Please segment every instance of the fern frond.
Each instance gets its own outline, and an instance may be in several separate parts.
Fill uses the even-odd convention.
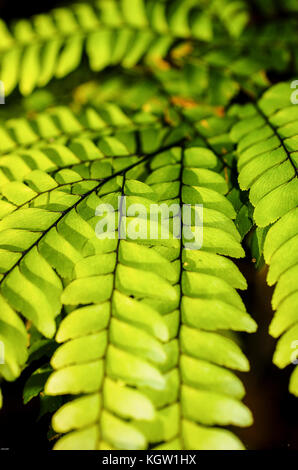
[[[146,152],[151,154],[172,132],[168,130],[162,131],[151,129],[140,133],[137,144],[133,144],[134,150],[138,147],[141,156],[133,156],[134,151],[130,148],[132,141],[129,134],[121,140],[108,136],[102,139],[102,152],[91,141],[83,140],[74,142],[73,153],[69,148],[57,145],[36,154],[37,169],[47,154],[59,164],[52,176],[39,169],[30,172],[22,183],[15,180],[1,186],[2,197],[0,204],[0,275],[1,330],[0,340],[5,352],[4,363],[0,365],[0,376],[7,380],[13,380],[19,376],[27,358],[28,335],[22,320],[18,316],[16,312],[20,313],[36,327],[45,337],[52,337],[56,329],[55,320],[62,307],[60,298],[62,291],[61,278],[70,276],[72,262],[78,258],[80,252],[83,248],[76,238],[71,245],[68,239],[68,221],[76,215],[84,201],[87,207],[97,189],[102,187],[112,176],[141,161]],[[81,155],[82,161],[91,160],[90,168],[85,165],[78,166],[77,155]],[[86,222],[83,232],[93,236],[93,232]],[[58,170],[62,164],[68,163],[69,169]],[[19,164],[15,170],[17,174],[22,168]],[[103,159],[104,153],[107,158]]]
[[[28,335],[23,321],[5,299],[1,293],[0,296],[0,310],[1,314],[0,321],[0,385],[2,380],[13,381],[19,377],[28,357]],[[2,393],[0,387],[0,410],[2,407]]]
[[[186,448],[243,448],[238,439],[228,431],[209,426],[236,424],[242,426],[250,424],[252,415],[240,401],[245,391],[238,378],[227,369],[248,370],[248,362],[238,346],[223,330],[254,331],[255,327],[235,289],[245,289],[245,280],[227,256],[243,257],[239,234],[232,221],[236,214],[231,203],[224,196],[231,188],[231,176],[234,154],[228,131],[235,120],[234,115],[219,117],[224,111],[209,106],[170,112],[179,117],[179,128],[163,128],[153,115],[137,125],[117,108],[106,105],[92,114],[90,129],[71,113],[59,130],[61,134],[53,143],[40,140],[25,141],[25,148],[0,158],[10,169],[2,170],[7,180],[1,185],[0,260],[0,292],[7,304],[31,322],[45,337],[52,337],[61,318],[60,312],[68,313],[60,325],[56,339],[62,346],[54,353],[51,363],[55,371],[44,388],[48,396],[74,395],[54,416],[53,426],[57,433],[67,434],[56,443],[56,448]],[[100,240],[95,237],[96,207],[102,202],[115,204],[121,193],[131,202],[155,203],[204,204],[204,245],[201,251],[189,251],[179,240],[139,241]],[[47,370],[31,377],[38,393],[48,375]],[[196,147],[174,147],[177,141],[191,136],[196,136],[191,143]],[[36,126],[23,120],[15,123],[22,139],[26,138],[21,125],[27,124],[36,132]],[[103,130],[94,117],[105,117]],[[41,113],[45,118],[47,123],[51,113]]]
[[[289,83],[283,83],[270,88],[257,103],[244,106],[240,111],[241,119],[233,129],[231,135],[238,142],[239,164],[239,179],[240,187],[245,190],[250,189],[250,199],[254,207],[254,220],[259,227],[264,227],[268,232],[265,239],[264,248],[265,261],[270,265],[267,280],[269,285],[277,284],[272,301],[272,306],[276,311],[275,316],[270,326],[270,333],[275,337],[283,336],[279,339],[274,357],[274,363],[282,368],[292,363],[295,353],[298,330],[297,329],[298,257],[298,226],[297,222],[298,192],[298,161],[297,157],[298,143],[297,125],[298,121],[298,107],[290,103],[292,90]],[[298,396],[298,376],[296,368],[291,378],[290,385],[291,392]]]
[[[154,446],[161,449],[176,449],[243,448],[238,439],[228,431],[209,426],[234,424],[242,426],[251,424],[251,414],[240,401],[244,393],[243,385],[233,373],[225,369],[248,370],[248,362],[238,346],[221,330],[254,331],[257,326],[248,315],[236,289],[246,288],[246,282],[232,261],[222,255],[238,257],[243,256],[239,235],[232,221],[235,216],[233,205],[223,196],[228,190],[227,184],[217,171],[218,159],[213,152],[205,147],[175,147],[150,158],[150,173],[142,184],[137,168],[124,172],[123,177],[112,180],[103,192],[105,201],[115,204],[118,196],[126,196],[126,206],[141,202],[148,210],[151,203],[204,204],[204,236],[203,249],[199,251],[185,249],[185,241],[173,237],[169,239],[118,239],[119,226],[135,220],[133,216],[126,219],[120,206],[120,221],[113,238],[96,241],[96,251],[85,252],[83,258],[77,260],[62,295],[62,302],[73,310],[61,321],[56,338],[60,345],[50,362],[55,370],[45,386],[45,393],[51,395],[73,395],[73,399],[64,405],[53,417],[53,427],[57,433],[68,433],[56,443],[55,449],[141,449]]]
[[[238,374],[250,369],[242,333],[253,333],[258,327],[247,311],[240,292],[248,286],[234,260],[246,256],[242,244],[249,247],[257,270],[268,264],[267,284],[275,287],[272,302],[274,313],[268,332],[278,341],[272,362],[281,368],[298,364],[298,115],[296,82],[270,85],[298,74],[298,7],[294,0],[100,0],[81,1],[8,24],[0,19],[0,382],[16,380],[25,371],[34,370],[24,388],[24,402],[40,397],[40,415],[51,414],[54,450],[164,450],[245,449],[234,428],[252,425],[252,414],[243,401],[245,388]],[[290,377],[290,391],[298,397],[298,366]]]
[[[1,349],[0,353],[1,357],[0,372],[0,378],[3,378],[8,381],[13,381],[19,376],[28,356],[27,351],[28,338],[26,330],[22,320],[18,316],[17,314],[5,299],[4,296],[0,295],[0,306],[1,310],[0,329],[0,333]]]
[[[132,130],[142,126],[141,113],[135,115],[126,113],[117,105],[110,103],[106,103],[96,107],[88,106],[79,112],[73,112],[68,106],[58,106],[37,114],[32,118],[23,117],[6,120],[4,124],[0,127],[1,142],[0,147],[0,156],[30,148],[37,148],[55,142],[63,144],[67,143],[70,138],[94,138],[117,131],[125,130],[129,128]],[[146,124],[157,122],[157,117],[147,111],[146,116]],[[0,158],[1,163],[4,158]]]
[[[101,159],[105,158],[107,163],[112,158],[119,156],[134,156],[137,151],[137,138],[143,139],[147,148],[155,146],[149,143],[149,135],[156,136],[156,145],[158,145],[164,133],[168,132],[155,116],[146,113],[146,120],[142,123],[141,115],[137,116],[139,122],[135,123],[117,107],[111,105],[101,107],[102,114],[111,111],[105,115],[106,121],[101,118],[101,114],[92,108],[88,108],[79,118],[66,108],[54,108],[53,113],[41,113],[36,119],[32,121],[21,118],[8,123],[0,129],[0,133],[8,135],[9,126],[13,126],[14,130],[13,136],[16,141],[9,140],[11,153],[8,153],[8,140],[3,141],[3,148],[7,150],[0,158],[0,193],[2,194],[2,186],[9,182],[23,181],[32,170],[39,170],[52,174],[62,169],[74,169],[83,176],[97,175],[96,169]],[[111,152],[110,148],[111,144],[116,146],[116,152]],[[61,117],[61,121],[56,122],[54,118],[57,114]],[[4,214],[6,209],[4,204]]]
[[[66,239],[69,228],[67,220],[71,220],[85,200],[89,201],[93,194],[99,188],[113,175],[134,164],[142,158],[131,154],[120,140],[108,137],[102,140],[102,150],[107,156],[113,154],[116,158],[96,161],[88,168],[81,169],[83,176],[72,169],[61,169],[51,176],[40,170],[35,170],[28,175],[23,183],[14,181],[2,186],[2,198],[1,203],[2,219],[0,223],[1,251],[1,292],[4,298],[8,298],[11,305],[34,323],[37,328],[47,337],[53,336],[55,329],[55,317],[59,314],[61,307],[60,297],[62,287],[61,280],[46,261],[47,257],[45,253],[53,249],[59,261],[63,252],[61,268],[64,274],[68,271],[68,257],[76,259],[78,251],[63,238],[64,229]],[[56,158],[75,155],[67,148],[57,146],[47,150]],[[140,139],[141,150],[152,152],[152,145],[145,133]],[[154,145],[158,146],[170,131],[161,134],[157,131],[149,136],[155,138]],[[77,152],[86,156],[86,148],[78,143]],[[97,150],[100,160],[103,155],[94,145],[91,149],[92,156]],[[57,244],[60,239],[61,246],[56,253]],[[60,273],[60,264],[54,268]],[[43,309],[39,303],[43,301]],[[26,289],[20,287],[26,285]]]
[[[92,70],[99,71],[109,65],[121,64],[125,67],[131,67],[143,59],[148,62],[157,61],[165,57],[178,38],[192,38],[202,41],[210,41],[213,36],[213,22],[223,33],[226,27],[233,37],[241,33],[249,18],[245,2],[239,1],[215,0],[207,7],[206,2],[193,0],[184,1],[178,0],[174,2],[153,0],[149,1],[139,0],[100,0],[93,6],[89,4],[77,4],[69,8],[58,8],[48,14],[38,15],[31,20],[19,20],[9,30],[3,21],[0,26],[0,63],[1,69],[0,78],[5,84],[7,95],[11,93],[18,84],[21,93],[28,96],[36,86],[43,87],[54,77],[61,78],[67,75],[78,67],[82,59],[83,52],[86,52]],[[230,22],[229,18],[232,13],[235,21]]]

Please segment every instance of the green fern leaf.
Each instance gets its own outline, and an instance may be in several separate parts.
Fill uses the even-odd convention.
[[[44,87],[53,78],[62,78],[77,68],[81,63],[83,52],[87,53],[91,70],[98,71],[109,65],[121,64],[125,67],[131,67],[142,60],[151,63],[163,59],[174,45],[177,38],[181,40],[191,38],[197,41],[210,41],[213,36],[213,25],[224,35],[225,29],[234,37],[240,35],[250,16],[244,1],[214,0],[208,9],[204,1],[189,0],[185,1],[178,0],[174,2],[154,0],[149,1],[139,0],[130,1],[100,0],[93,6],[89,4],[78,4],[68,8],[58,8],[47,14],[38,15],[30,20],[19,20],[9,29],[2,20],[0,26],[0,78],[5,84],[7,95],[11,93],[18,84],[22,95],[28,95],[37,87]],[[233,24],[229,20],[231,13],[234,17]],[[102,53],[98,54],[99,46]]]
[[[142,126],[142,122],[137,121],[138,115],[129,115],[116,105],[111,103],[105,103],[100,105],[97,109],[91,106],[78,113],[72,112],[69,107],[63,106],[54,107],[44,112],[38,113],[34,118],[30,119],[24,117],[15,119],[7,119],[0,128],[1,141],[0,148],[1,162],[11,161],[11,158],[3,160],[5,156],[12,153],[19,153],[29,149],[39,149],[47,145],[56,143],[64,145],[67,144],[69,139],[82,138],[95,139],[101,136],[118,131],[129,129],[133,130]],[[146,112],[146,125],[158,123],[158,117]]]
[[[136,147],[131,148],[129,131],[126,138],[122,135],[119,139],[107,136],[101,139],[98,148],[88,139],[73,140],[68,147],[56,145],[45,147],[43,152],[34,150],[28,151],[26,162],[31,161],[24,172],[24,165],[17,164],[14,169],[15,173],[13,181],[1,185],[0,221],[0,260],[1,346],[5,352],[4,360],[1,353],[0,376],[7,380],[13,380],[19,376],[28,356],[27,350],[28,334],[22,321],[15,312],[19,312],[37,328],[45,337],[52,337],[56,329],[56,319],[61,310],[62,277],[71,275],[72,263],[78,259],[80,247],[80,234],[72,246],[60,233],[60,222],[65,228],[65,238],[69,232],[68,223],[64,223],[64,218],[74,219],[77,207],[86,199],[92,198],[94,188],[100,187],[114,175],[135,164],[145,158],[133,155]],[[148,137],[148,130],[144,129],[138,137],[141,152],[149,153],[154,151],[154,146],[159,146],[170,131],[151,130]],[[53,267],[47,258],[52,256],[56,261]],[[42,166],[46,159],[49,164],[52,158],[53,165]],[[94,234],[92,229],[86,224],[88,233]],[[43,168],[32,171],[32,166]],[[103,150],[107,156],[103,162]],[[44,170],[51,171],[51,176],[43,171]],[[8,156],[14,161],[14,155]],[[34,155],[36,164],[32,164]],[[154,144],[149,141],[154,138]]]
[[[268,333],[278,339],[273,361],[280,369],[297,363],[298,333],[298,184],[297,179],[298,153],[296,91],[291,83],[270,84],[294,76],[297,71],[297,7],[295,1],[202,0],[96,0],[53,9],[49,12],[7,24],[0,19],[0,94],[10,96],[0,112],[0,383],[16,380],[25,368],[34,371],[26,383],[23,394],[25,403],[40,396],[40,417],[49,413],[52,418],[51,436],[56,450],[165,450],[244,449],[233,428],[250,426],[254,418],[243,402],[245,390],[238,374],[249,370],[249,362],[242,350],[242,334],[255,332],[257,325],[247,312],[239,291],[246,289],[247,283],[233,259],[245,257],[244,246],[248,245],[257,270],[268,264],[267,283],[275,288],[271,303],[275,312]],[[289,390],[298,397],[298,367],[291,374]]]
[[[243,387],[237,376],[222,367],[247,371],[248,362],[236,343],[220,332],[224,330],[254,332],[256,323],[249,317],[235,288],[245,289],[245,280],[232,262],[223,255],[238,257],[244,254],[240,244],[241,238],[232,221],[235,216],[233,205],[223,196],[228,192],[228,184],[220,174],[226,163],[203,143],[217,145],[215,138],[225,129],[216,121],[214,128],[207,126],[208,136],[201,136],[196,147],[174,147],[182,132],[152,128],[138,131],[138,150],[141,156],[135,156],[136,146],[132,145],[131,132],[121,133],[121,139],[112,136],[100,137],[95,148],[92,139],[71,139],[69,146],[50,144],[37,152],[59,161],[58,168],[34,170],[2,186],[3,215],[0,227],[1,261],[1,294],[11,310],[19,312],[32,323],[45,337],[52,337],[56,329],[56,321],[62,309],[69,312],[59,326],[56,339],[61,345],[52,356],[51,365],[55,370],[44,387],[47,395],[73,395],[74,399],[62,407],[53,418],[54,430],[67,434],[58,441],[55,448],[144,448],[161,443],[163,448],[241,448],[240,442],[230,432],[207,426],[236,424],[242,426],[250,424],[252,416],[240,401],[244,393]],[[99,239],[94,235],[98,219],[94,213],[100,203],[116,204],[120,194],[127,196],[128,205],[141,202],[148,209],[152,203],[204,203],[204,245],[201,251],[185,250],[185,240],[117,240],[116,231],[114,239]],[[78,165],[77,158],[89,164],[83,168]],[[38,393],[29,385],[27,394]],[[195,122],[198,116],[189,116],[190,122]]]
[[[232,137],[238,141],[239,163],[239,182],[242,189],[250,191],[250,200],[255,207],[254,212],[254,218],[257,226],[269,228],[264,245],[264,258],[269,267],[267,280],[269,285],[277,284],[272,300],[272,306],[276,311],[275,316],[270,326],[270,333],[275,337],[280,337],[273,360],[275,364],[282,368],[296,361],[295,356],[297,329],[297,292],[298,288],[297,277],[298,261],[297,254],[298,250],[297,225],[298,188],[297,131],[298,110],[296,106],[291,103],[291,95],[292,91],[289,83],[283,83],[273,87],[266,92],[257,104],[246,105],[241,111],[241,120],[234,127],[231,133]],[[297,367],[291,378],[290,385],[291,392],[298,396]]]
[[[125,195],[128,208],[134,202],[143,203],[146,208],[157,202],[204,203],[204,245],[202,251],[185,250],[179,240],[133,240],[102,239],[96,242],[96,251],[86,252],[81,259],[74,260],[72,274],[60,273],[69,279],[62,295],[62,302],[73,309],[60,324],[56,339],[61,344],[50,361],[55,371],[46,383],[45,392],[51,395],[72,394],[75,398],[66,404],[53,417],[53,427],[59,433],[68,433],[56,443],[55,449],[102,449],[106,448],[141,449],[163,442],[158,448],[241,448],[239,441],[227,431],[209,428],[210,425],[248,425],[251,421],[250,413],[239,401],[245,392],[237,376],[221,367],[243,370],[248,370],[248,362],[236,344],[229,338],[221,334],[220,330],[255,331],[255,322],[246,314],[244,306],[235,288],[245,289],[246,282],[234,264],[222,255],[243,256],[239,235],[231,221],[235,214],[233,207],[222,195],[227,192],[227,184],[212,168],[217,165],[217,158],[211,151],[201,147],[173,148],[150,158],[151,171],[144,183],[135,180],[135,169],[127,171],[121,179],[113,179],[102,193],[105,201],[115,201],[118,195]],[[222,223],[218,229],[219,217]]]

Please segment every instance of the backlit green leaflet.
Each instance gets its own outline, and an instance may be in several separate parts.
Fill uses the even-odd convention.
[[[276,312],[268,331],[275,337],[280,337],[273,359],[275,364],[282,368],[292,363],[296,363],[296,354],[298,331],[297,327],[298,273],[298,184],[297,171],[298,163],[297,154],[298,144],[297,135],[298,109],[291,101],[292,90],[289,83],[283,83],[273,87],[265,93],[258,103],[247,105],[240,110],[241,121],[235,125],[231,133],[232,138],[238,141],[239,159],[238,163],[240,188],[250,190],[250,200],[255,207],[254,214],[254,220],[259,227],[266,229],[267,233],[264,245],[264,258],[269,267],[267,281],[269,285],[277,284],[272,299],[272,305]],[[290,379],[290,391],[298,396],[298,372],[296,367]]]

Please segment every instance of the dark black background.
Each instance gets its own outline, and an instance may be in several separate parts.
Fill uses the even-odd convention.
[[[0,0],[0,17],[5,20],[10,20],[16,18],[28,18],[34,14],[49,11],[50,9],[60,5],[70,3],[66,1],[52,0],[25,0],[21,1],[11,0]]]
[[[275,342],[267,333],[272,314],[270,303],[272,289],[268,288],[265,281],[266,275],[265,269],[257,274],[249,260],[239,262],[239,267],[248,280],[248,291],[243,295],[248,310],[257,321],[259,328],[255,335],[243,335],[243,348],[252,365],[250,373],[240,375],[246,386],[247,393],[245,401],[254,414],[254,425],[247,429],[235,430],[248,449],[285,449],[298,450],[298,400],[288,393],[288,383],[291,367],[280,372],[272,363],[272,355],[274,350]],[[2,385],[4,397],[4,407],[0,414],[0,448],[8,448],[12,450],[42,451],[50,449],[52,445],[47,439],[50,417],[46,416],[38,421],[39,407],[39,399],[34,399],[25,407],[22,402],[22,388],[31,371],[27,369],[21,378],[14,383]],[[29,17],[33,14],[47,11],[53,7],[69,3],[51,0],[18,2],[14,0],[0,0],[0,18],[9,21],[14,18]],[[34,364],[33,370],[38,366]]]

